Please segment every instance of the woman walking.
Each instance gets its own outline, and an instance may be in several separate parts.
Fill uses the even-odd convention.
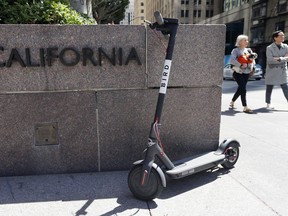
[[[237,48],[234,48],[231,53],[231,57],[230,62],[233,66],[233,76],[236,81],[238,85],[237,91],[235,93],[230,103],[230,107],[234,109],[234,104],[238,97],[241,96],[241,100],[243,108],[243,112],[246,113],[250,113],[254,112],[249,108],[248,109],[246,98],[246,86],[250,75],[255,69],[255,58],[257,58],[257,54],[252,52],[251,48],[247,48],[249,42],[248,40],[248,36],[244,35],[239,35],[236,40],[236,44],[235,44]]]

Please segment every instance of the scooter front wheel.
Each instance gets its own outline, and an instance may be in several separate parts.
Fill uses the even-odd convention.
[[[147,184],[145,186],[141,185],[142,169],[142,165],[135,165],[130,171],[128,177],[128,185],[130,190],[135,197],[142,200],[152,200],[160,195],[164,187],[163,186],[159,175],[155,168],[152,168],[149,177]]]
[[[226,158],[224,162],[221,164],[224,168],[229,169],[233,168],[238,159],[239,155],[239,145],[237,143],[233,142],[231,142],[225,149],[224,153]]]

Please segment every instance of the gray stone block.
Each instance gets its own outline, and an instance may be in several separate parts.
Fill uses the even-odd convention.
[[[101,170],[118,170],[130,168],[135,160],[141,159],[143,150],[146,148],[151,125],[154,118],[155,111],[158,94],[158,89],[151,90],[111,91],[103,91],[97,93],[97,97],[99,117],[99,143],[101,155]],[[161,123],[161,135],[165,151],[172,160],[176,160],[181,158],[216,149],[219,143],[220,117],[221,104],[219,99],[221,96],[221,87],[191,88],[169,89],[165,100]]]
[[[89,25],[85,26],[75,25],[0,25],[0,65],[7,64],[13,48],[17,52],[24,63],[27,66],[27,61],[25,48],[29,48],[31,64],[37,65],[41,65],[41,59],[46,58],[45,63],[45,67],[40,67],[36,66],[22,67],[19,62],[15,58],[15,54],[11,67],[0,67],[0,91],[10,92],[21,91],[39,91],[95,89],[108,88],[141,88],[145,87],[146,81],[146,59],[145,30],[144,26],[102,25]],[[48,53],[51,52],[60,56],[63,50],[63,57],[62,61],[69,63],[77,63],[77,54],[72,50],[65,51],[65,48],[72,48],[80,55],[79,63],[73,66],[68,66],[61,64],[60,57],[51,59],[51,66],[48,66]],[[86,66],[83,66],[84,53],[83,48],[90,48],[93,53],[93,58],[97,64],[95,67],[88,58]],[[99,51],[99,47],[112,59],[115,47],[115,66],[103,54],[100,62]],[[135,57],[128,58],[133,46],[141,63],[141,66]],[[43,57],[41,58],[41,48],[43,48]],[[48,52],[47,48],[51,49],[58,48],[54,50]],[[127,66],[125,64],[127,59],[130,59]]]
[[[143,26],[100,25],[96,26],[60,25],[1,25],[0,40],[0,176],[101,171],[129,169],[135,160],[141,159],[142,152],[146,146],[157,103],[158,91],[164,61],[165,51],[158,38],[151,29],[147,29],[147,48],[145,30]],[[161,134],[165,152],[173,160],[216,149],[219,141],[221,89],[225,34],[225,25],[180,25],[176,43],[168,90],[161,120]],[[86,47],[93,51],[95,59],[99,59],[99,47],[109,56],[103,54],[100,67],[100,60],[95,67],[92,60],[87,60],[87,66],[83,65]],[[127,66],[125,60],[134,46],[142,65],[138,64],[137,58],[133,54]],[[116,53],[115,65],[109,62],[114,48]],[[121,48],[122,48],[122,65],[119,61]],[[73,66],[68,65],[75,63],[79,57],[79,62]],[[44,67],[32,65],[38,63]],[[50,52],[60,56],[55,57]]]
[[[225,25],[180,25],[178,29],[173,56],[169,82],[169,86],[179,87],[180,86],[192,87],[221,85],[223,77],[224,56],[225,48],[225,35],[226,29]],[[148,29],[147,34],[147,53],[148,87],[158,87],[161,74],[163,69],[166,50],[160,40],[164,41],[165,46],[167,46],[167,40],[159,32],[155,32],[155,30]]]
[[[158,93],[158,89],[148,90],[129,90],[107,91],[91,92],[16,94],[0,95],[1,107],[1,128],[0,132],[1,142],[0,150],[1,154],[0,161],[0,176],[56,173],[83,172],[117,170],[129,169],[134,161],[142,158],[142,152],[146,146],[151,125],[154,117]],[[219,136],[220,116],[220,104],[221,88],[217,87],[195,88],[168,89],[161,120],[161,138],[164,144],[164,150],[172,160],[178,159],[217,148]],[[37,145],[36,127],[57,124],[57,144],[43,144]],[[46,133],[40,136],[48,137]]]
[[[37,174],[54,173],[85,172],[94,171],[98,171],[98,156],[96,118],[96,101],[94,92],[67,92],[65,93],[46,93],[24,94],[12,94],[0,95],[0,116],[1,114],[0,123],[0,150],[1,154],[0,161],[0,176]],[[57,144],[37,145],[35,126],[52,124],[50,123],[56,123],[58,127],[57,134]],[[39,135],[43,137],[48,136],[47,131]]]

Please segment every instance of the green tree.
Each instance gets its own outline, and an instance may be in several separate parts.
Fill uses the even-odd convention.
[[[71,8],[69,0],[0,0],[0,7],[1,8],[0,15],[0,24],[91,24],[96,22],[92,19],[83,16],[76,11]]]
[[[129,4],[129,0],[92,0],[92,9],[93,17],[96,19],[97,23],[102,24],[112,23],[119,24],[120,21],[124,19],[125,15],[125,11]]]

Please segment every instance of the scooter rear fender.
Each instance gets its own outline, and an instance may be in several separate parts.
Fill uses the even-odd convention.
[[[161,168],[155,163],[153,163],[152,166],[158,173],[161,179],[161,180],[163,187],[166,187],[166,180],[165,175]],[[136,161],[132,164],[137,165],[144,164],[144,160],[139,160],[137,161]]]
[[[228,144],[234,143],[240,147],[240,145],[238,141],[232,138],[228,138],[230,139],[225,139],[219,146],[215,153],[216,154],[222,154],[226,151],[224,150],[230,145]]]

